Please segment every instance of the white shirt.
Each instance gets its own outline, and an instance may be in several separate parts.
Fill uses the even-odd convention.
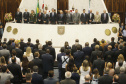
[[[72,14],[76,13],[75,12],[75,10],[73,11],[72,9]]]
[[[20,65],[20,59],[19,58],[15,56],[16,60],[16,64]],[[12,61],[10,57],[9,59],[9,63],[12,63]]]
[[[62,59],[62,68],[66,68],[66,65],[69,61],[69,57],[67,56],[62,56],[61,61]],[[65,61],[63,60],[68,59]]]
[[[29,62],[33,60],[34,58],[33,59],[33,54],[31,52],[30,56],[27,56],[27,58]],[[24,55],[26,55],[26,52],[24,52]]]
[[[92,17],[92,13],[90,13],[90,19]]]

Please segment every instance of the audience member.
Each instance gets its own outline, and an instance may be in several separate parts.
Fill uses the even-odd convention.
[[[87,75],[83,78],[85,78],[85,83],[83,84],[90,84],[90,75]]]
[[[98,78],[100,77],[99,72],[97,68],[96,67],[93,71],[94,74],[91,76],[91,80],[92,80],[91,84],[98,84]]]
[[[125,67],[121,67],[120,70],[120,74],[117,76],[119,76],[119,80],[118,83],[121,84],[125,84],[126,82],[126,76],[125,71]]]
[[[113,78],[113,83],[111,84],[120,84],[118,83],[119,77],[118,75],[114,75]]]
[[[33,84],[31,83],[32,77],[31,73],[27,73],[26,76],[26,84]]]

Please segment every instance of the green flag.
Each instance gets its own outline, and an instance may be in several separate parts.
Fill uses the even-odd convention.
[[[39,12],[39,0],[38,0],[37,4],[36,13],[36,17]]]

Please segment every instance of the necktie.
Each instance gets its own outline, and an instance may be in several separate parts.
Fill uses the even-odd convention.
[[[84,16],[85,18],[85,14],[84,12]]]

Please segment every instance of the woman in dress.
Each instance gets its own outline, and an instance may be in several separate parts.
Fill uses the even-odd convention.
[[[123,38],[122,33],[122,28],[119,28],[119,31],[117,35],[118,35],[118,41]]]
[[[91,77],[92,82],[90,83],[93,84],[98,84],[98,78],[100,77],[98,69],[97,68],[93,70],[93,74],[94,73]]]
[[[31,49],[32,48],[28,47],[26,48],[26,52],[24,52],[24,55],[26,55],[29,62],[33,60],[33,52],[32,54]]]
[[[29,19],[29,23],[34,24],[36,23],[36,15],[34,11],[35,10],[31,10],[30,18]]]
[[[84,60],[81,67],[80,68],[80,84],[84,84],[85,83],[85,79],[84,79],[87,74],[88,76],[91,72],[91,69],[87,60]]]

